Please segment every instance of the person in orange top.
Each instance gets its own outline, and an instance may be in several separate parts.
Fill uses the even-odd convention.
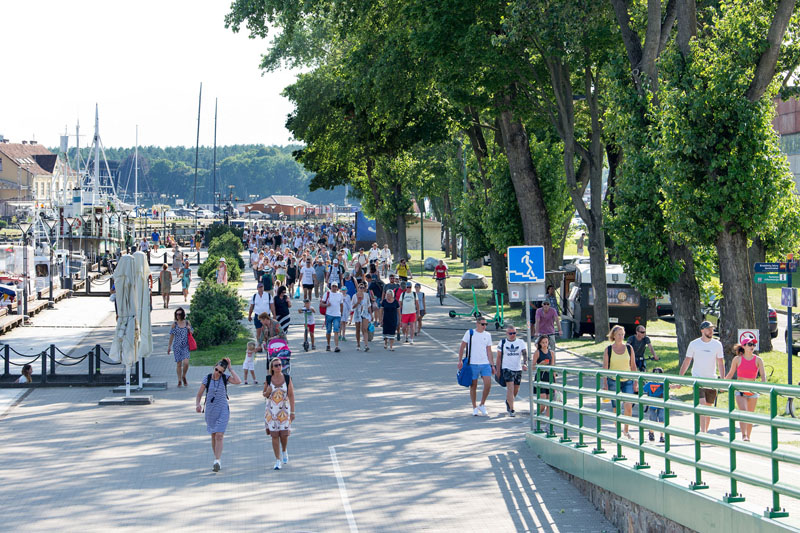
[[[756,339],[748,339],[741,345],[735,345],[733,351],[737,354],[732,361],[731,368],[724,378],[730,380],[736,374],[738,380],[755,381],[759,374],[762,382],[766,382],[763,360],[754,353],[757,343]],[[739,409],[754,412],[756,407],[759,394],[754,392],[735,390],[736,405]],[[740,429],[744,441],[750,441],[753,424],[740,421]]]

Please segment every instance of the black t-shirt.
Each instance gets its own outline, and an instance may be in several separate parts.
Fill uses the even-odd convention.
[[[376,280],[370,282],[368,289],[372,296],[377,299],[382,297],[383,291],[383,284]]]
[[[651,341],[648,336],[644,336],[640,342],[635,335],[631,335],[627,340],[627,344],[631,345],[633,349],[636,364],[639,369],[645,368],[645,350],[647,345],[651,344]]]
[[[274,301],[276,314],[277,316],[281,317],[289,315],[289,309],[288,302],[284,298],[286,297],[286,293],[281,297],[276,297]]]

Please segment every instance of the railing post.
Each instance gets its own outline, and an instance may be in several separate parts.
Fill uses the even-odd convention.
[[[671,463],[669,457],[670,456],[671,438],[669,429],[670,423],[670,411],[666,404],[669,400],[670,388],[669,378],[665,378],[664,381],[664,423],[665,449],[664,470],[659,474],[659,478],[663,479],[672,478],[676,478],[677,474],[671,470]]]
[[[697,411],[699,404],[699,394],[700,388],[696,380],[693,384],[693,408],[694,430],[694,460],[696,465],[701,461],[701,443],[697,438],[700,433],[700,416]],[[702,470],[697,466],[695,466],[695,481],[691,482],[689,488],[693,490],[707,489],[709,486],[702,481]]]
[[[736,422],[731,416],[734,410],[735,402],[735,390],[733,385],[728,385],[728,410],[729,432],[729,463],[730,491],[723,497],[723,501],[730,503],[746,501],[745,499],[738,491],[737,482],[733,475],[737,467],[736,456],[736,452],[732,445],[735,439],[736,429]]]
[[[99,344],[96,344],[94,351],[95,351],[95,372],[97,375],[101,374],[101,348]]]
[[[55,359],[55,345],[51,344],[49,348],[50,366],[50,375],[54,376],[55,374],[55,368],[56,364]]]
[[[4,376],[8,376],[10,373],[10,348],[8,344],[3,345],[4,368]]]
[[[638,404],[638,416],[639,424],[638,429],[639,453],[639,461],[634,465],[634,469],[638,470],[651,468],[645,460],[644,443],[644,428],[641,426],[644,418],[644,406],[640,400]],[[641,401],[643,394],[645,381],[643,377],[637,377],[637,393]]]
[[[47,354],[45,350],[40,353],[41,363],[41,380],[43,384],[47,382]]]
[[[552,404],[554,403],[554,397],[555,391],[552,386],[555,380],[555,372],[550,370],[549,375],[548,384],[550,385],[549,389],[549,393],[547,401],[550,405],[548,407],[548,417],[549,423],[546,435],[547,438],[552,438],[556,436],[552,421],[554,417],[554,408]]]
[[[90,383],[95,383],[95,359],[94,350],[90,350],[87,357],[88,361],[88,379]]]
[[[622,407],[622,403],[619,399],[619,396],[621,388],[621,376],[617,373],[615,375],[615,390],[614,394],[615,398],[614,406],[615,412],[616,444],[616,454],[612,457],[612,461],[621,461],[626,459],[622,452],[622,446],[620,442],[622,435],[622,427],[619,419]]]
[[[777,404],[777,394],[775,390],[771,388],[770,393],[770,448],[772,453],[771,460],[771,479],[773,486],[772,494],[773,506],[765,511],[765,516],[772,518],[788,517],[788,513],[784,509],[780,507],[780,496],[778,492],[774,490],[774,486],[779,482],[779,461],[773,457],[779,446],[778,437],[778,428],[773,424],[778,413]]]
[[[578,395],[578,405],[579,409],[578,420],[579,432],[578,439],[578,443],[575,444],[575,448],[583,448],[588,446],[584,443],[583,427],[584,417],[583,413],[584,401],[583,395],[584,377],[583,372],[579,370],[578,373],[578,386],[579,390]]]
[[[595,374],[595,393],[596,407],[595,409],[598,416],[601,409],[602,403],[601,397],[596,393],[602,389],[601,382],[605,377],[599,372]],[[602,427],[601,417],[597,416],[595,417],[596,423],[596,431],[597,435],[596,442],[596,446],[592,451],[593,454],[602,454],[607,452],[602,447],[600,434]]]
[[[563,430],[563,436],[558,440],[562,443],[572,442],[568,435],[568,431],[566,425],[568,421],[568,412],[565,407],[567,403],[567,391],[566,393],[567,377],[568,371],[564,370],[562,373],[562,403],[562,422],[564,423]]]

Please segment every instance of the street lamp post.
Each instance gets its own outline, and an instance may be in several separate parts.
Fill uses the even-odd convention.
[[[57,222],[56,220],[48,221],[43,219],[50,233],[51,241],[49,245],[50,250],[49,259],[48,273],[49,283],[48,308],[54,308],[53,285],[53,250],[54,244],[52,241],[53,235],[53,231]]]
[[[32,226],[32,223],[19,223],[19,226],[23,233],[23,325],[28,314],[28,256],[27,251],[29,231]]]

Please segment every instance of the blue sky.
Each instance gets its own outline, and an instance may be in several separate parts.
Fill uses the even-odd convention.
[[[74,146],[75,121],[80,120],[83,146],[91,141],[95,101],[100,105],[100,132],[105,146],[133,146],[138,123],[140,145],[191,145],[195,144],[198,88],[203,81],[200,144],[211,145],[213,141],[214,98],[219,98],[218,144],[287,144],[292,138],[283,125],[292,105],[279,93],[296,78],[294,72],[284,71],[263,75],[258,68],[260,56],[266,49],[268,41],[248,39],[247,34],[234,34],[223,26],[229,1],[145,0],[130,2],[83,0],[76,2],[45,0],[33,2],[3,2],[4,27],[0,35],[3,57],[4,84],[0,96],[0,134],[12,142],[34,139],[47,146],[57,146],[66,126],[71,136],[69,145]]]

